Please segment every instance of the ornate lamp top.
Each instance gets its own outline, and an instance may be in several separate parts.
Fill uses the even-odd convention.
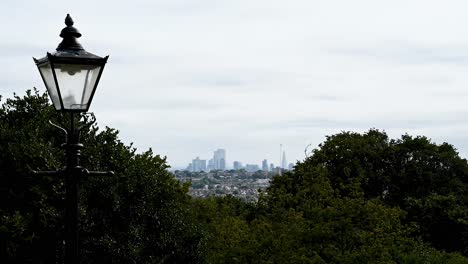
[[[56,50],[59,51],[75,50],[74,51],[84,50],[84,49],[81,45],[76,39],[82,36],[80,32],[74,26],[73,28],[74,22],[70,15],[68,13],[65,19],[65,20],[66,27],[62,29],[60,35],[63,39],[61,43],[58,46]]]

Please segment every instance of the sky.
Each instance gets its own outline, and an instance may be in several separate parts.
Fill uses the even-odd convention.
[[[110,126],[119,130],[121,139],[126,143],[132,142],[139,152],[152,148],[154,153],[163,155],[174,168],[184,168],[195,156],[209,160],[216,148],[226,148],[228,166],[235,160],[259,165],[263,159],[279,164],[279,145],[283,144],[289,163],[305,159],[304,149],[310,144],[314,149],[329,135],[345,131],[363,132],[376,127],[395,139],[404,134],[427,136],[437,143],[452,143],[464,158],[468,157],[468,23],[467,1],[394,0],[390,1],[370,0],[287,0],[176,0],[88,1],[1,0],[0,5],[0,53],[2,60],[0,75],[0,95],[7,98],[16,93],[21,95],[33,87],[45,92],[45,87],[31,57],[42,58],[47,51],[53,52],[60,41],[59,32],[64,26],[65,14],[70,13],[83,36],[79,40],[86,50],[102,56],[111,55],[90,109],[95,113],[100,127]]]

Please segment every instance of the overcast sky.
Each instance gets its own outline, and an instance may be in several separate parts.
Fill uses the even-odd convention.
[[[66,14],[70,13],[83,36],[80,40],[85,49],[99,55],[110,57],[91,107],[101,127],[108,126],[119,129],[124,143],[133,142],[140,152],[152,147],[155,153],[166,155],[170,164],[176,167],[186,166],[195,155],[208,159],[216,148],[226,148],[229,167],[234,160],[259,164],[265,158],[278,165],[280,142],[285,146],[288,163],[304,159],[304,148],[309,144],[315,147],[328,135],[345,130],[363,132],[373,127],[384,130],[393,138],[402,134],[425,135],[437,143],[448,142],[456,146],[463,157],[468,157],[468,1],[393,0],[389,1],[244,0],[223,1],[219,0],[46,1],[2,0],[0,4],[0,55],[2,59],[0,74],[0,94],[10,98],[14,92],[21,94],[35,86],[41,91],[46,91],[31,57],[43,57],[46,51],[54,51],[60,40],[58,34],[63,27]]]

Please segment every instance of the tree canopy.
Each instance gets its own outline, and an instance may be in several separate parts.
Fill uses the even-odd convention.
[[[466,160],[460,157],[453,146],[447,143],[438,145],[432,142],[428,138],[421,136],[415,137],[404,135],[399,139],[389,139],[385,133],[377,130],[371,130],[363,134],[346,132],[331,136],[318,148],[314,151],[313,155],[298,167],[297,171],[320,167],[326,170],[326,175],[334,189],[343,197],[357,197],[362,196],[367,199],[379,198],[386,206],[401,208],[406,214],[404,222],[408,224],[413,223],[419,227],[416,231],[423,239],[438,248],[450,251],[458,251],[468,255],[468,184],[468,165]]]
[[[84,167],[95,170],[111,170],[115,172],[115,176],[89,177],[81,180],[80,203],[80,244],[83,263],[193,263],[199,261],[201,235],[196,223],[192,222],[186,212],[189,206],[190,198],[187,194],[188,186],[180,184],[167,170],[168,166],[165,157],[153,154],[150,149],[138,155],[132,145],[126,145],[118,139],[118,131],[110,128],[100,129],[94,124],[88,130],[83,132],[81,140],[85,146],[81,160]],[[64,162],[64,154],[60,147],[64,139],[58,130],[48,124],[48,120],[57,120],[58,116],[48,102],[46,94],[40,94],[36,91],[28,91],[24,97],[15,96],[11,99],[7,99],[0,110],[0,209],[1,263],[53,263],[61,261],[63,248],[64,179],[56,176],[40,176],[31,174],[32,170],[48,170],[60,167]]]
[[[83,132],[81,140],[85,146],[81,160],[84,167],[94,170],[112,170],[116,175],[87,177],[81,180],[80,203],[80,241],[83,263],[409,263],[468,263],[467,161],[459,156],[454,147],[447,143],[437,144],[425,137],[404,135],[397,139],[390,139],[386,133],[375,129],[363,133],[345,132],[330,136],[303,161],[298,162],[292,171],[274,177],[266,191],[262,192],[257,202],[247,202],[231,196],[196,199],[188,195],[189,184],[182,184],[169,172],[165,157],[155,154],[150,150],[139,153],[132,146],[121,141],[117,130],[92,125]],[[64,179],[56,176],[41,176],[32,174],[31,170],[48,170],[60,167],[66,161],[61,146],[64,136],[46,122],[63,118],[48,104],[47,94],[41,94],[34,90],[4,101],[0,110],[0,263],[61,263],[63,258],[64,204]]]
[[[386,133],[373,129],[365,133],[344,132],[330,136],[305,160],[296,164],[293,171],[274,177],[269,187],[256,204],[247,207],[232,197],[222,198],[211,198],[215,201],[198,200],[203,209],[196,210],[210,215],[203,222],[211,228],[209,233],[212,237],[207,252],[211,263],[436,263],[467,263],[467,238],[467,161],[461,158],[453,147],[446,143],[438,145],[423,137],[403,136],[399,139],[389,139]]]

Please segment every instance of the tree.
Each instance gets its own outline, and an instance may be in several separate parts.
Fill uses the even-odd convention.
[[[446,143],[437,145],[425,137],[412,137],[406,134],[399,139],[389,139],[386,134],[372,128],[367,133],[361,134],[349,132],[345,132],[330,136],[314,151],[312,156],[306,160],[296,169],[296,173],[313,168],[322,168],[326,170],[326,175],[333,189],[337,191],[340,196],[354,198],[362,196],[368,199],[378,198],[387,206],[401,208],[406,215],[404,222],[408,224],[414,223],[419,227],[415,235],[420,236],[426,241],[438,248],[450,251],[458,251],[468,255],[468,214],[466,198],[468,194],[467,182],[468,172],[468,165],[465,159],[460,158],[454,147]]]
[[[264,202],[274,223],[281,223],[285,226],[289,226],[291,214],[300,215],[302,228],[289,238],[294,245],[302,253],[301,258],[318,263],[393,263],[402,257],[412,253],[411,248],[418,243],[407,236],[408,232],[400,220],[405,215],[400,209],[387,207],[377,199],[366,199],[358,192],[346,197],[341,196],[339,187],[334,187],[328,176],[328,171],[322,168],[299,163],[293,171],[275,177],[264,198]]]
[[[94,125],[82,133],[82,141],[84,145],[82,166],[95,170],[114,170],[115,177],[91,177],[81,180],[80,205],[80,230],[81,252],[84,263],[195,263],[200,261],[200,251],[201,235],[197,223],[193,222],[188,211],[191,200],[187,193],[188,186],[180,184],[167,170],[166,158],[153,154],[151,149],[138,155],[133,147],[125,144],[118,139],[118,131],[110,128],[101,129]],[[58,263],[62,257],[64,194],[63,179],[59,177],[32,175],[31,170],[59,168],[64,162],[64,154],[60,147],[64,137],[46,122],[50,119],[55,121],[58,116],[48,102],[46,94],[40,94],[36,91],[28,91],[24,97],[16,96],[12,99],[7,99],[0,111],[0,199],[1,203],[0,212],[1,263]]]
[[[437,223],[448,227],[465,228],[461,225],[454,225],[455,221],[463,225],[465,208],[462,197],[454,193],[464,194],[463,178],[466,162],[458,157],[447,144],[436,145],[421,137],[413,138],[405,135],[401,140],[390,140],[386,134],[376,130],[371,130],[364,134],[345,132],[331,136],[305,161],[297,163],[294,170],[275,177],[265,192],[261,193],[258,203],[250,204],[229,197],[195,200],[197,219],[203,224],[208,242],[205,250],[208,263],[468,263],[468,259],[456,252],[463,253],[463,245],[459,243],[452,254],[437,250],[419,239],[421,238],[442,249],[431,228]],[[451,177],[440,175],[450,182],[435,181],[439,188],[432,183],[416,188],[406,186],[415,181],[411,176],[420,176],[419,182],[429,175],[415,172],[448,173],[437,170],[437,164],[454,173]],[[402,148],[407,144],[412,145],[411,153],[419,153],[418,159],[404,159],[410,150]],[[452,236],[464,238],[463,234],[449,233],[442,239],[448,239]],[[449,216],[452,222],[444,222]],[[410,144],[414,139],[418,144]],[[432,163],[427,160],[437,161]]]
[[[468,259],[457,253],[467,254],[467,179],[468,165],[450,144],[436,145],[426,138],[405,135],[400,139],[389,139],[385,133],[373,129],[363,134],[344,132],[330,136],[304,162],[298,162],[292,171],[274,177],[269,188],[262,193],[257,203],[245,202],[231,196],[193,199],[187,195],[188,185],[179,183],[167,170],[168,166],[164,157],[156,155],[150,150],[140,153],[119,140],[117,130],[109,128],[100,129],[95,124],[83,132],[83,166],[95,170],[112,170],[117,173],[112,177],[89,177],[81,181],[80,204],[80,228],[83,263],[409,263],[467,263]],[[56,263],[63,259],[63,234],[64,186],[62,177],[32,175],[30,171],[57,168],[64,163],[64,152],[59,148],[64,139],[46,120],[60,118],[49,104],[46,94],[28,91],[24,97],[17,96],[4,102],[0,111],[0,263]],[[453,252],[449,254],[430,246]]]

